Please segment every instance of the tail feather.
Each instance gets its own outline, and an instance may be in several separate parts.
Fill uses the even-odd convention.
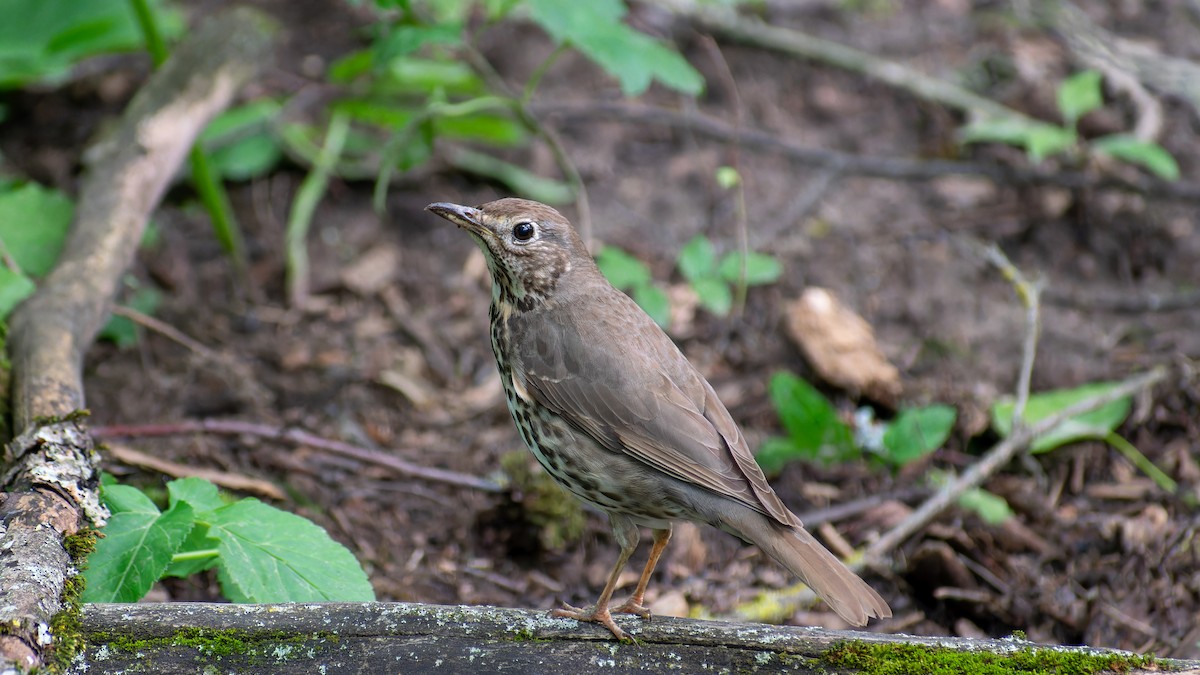
[[[727,518],[723,528],[753,543],[797,576],[831,607],[842,619],[855,626],[865,625],[871,617],[884,618],[893,616],[889,606],[876,591],[853,572],[802,527],[786,527],[748,509],[738,513],[736,518]]]

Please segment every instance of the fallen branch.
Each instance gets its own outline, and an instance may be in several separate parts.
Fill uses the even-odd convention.
[[[293,672],[536,672],[687,673],[710,672],[880,672],[889,668],[898,672],[923,672],[935,662],[955,662],[946,671],[971,672],[985,664],[993,670],[1033,662],[1041,672],[1060,672],[1065,659],[1076,669],[1089,672],[1117,671],[1136,674],[1195,667],[1197,662],[1159,660],[1151,663],[1129,653],[1080,647],[1050,647],[1022,641],[910,636],[786,626],[705,621],[664,617],[648,621],[622,615],[617,619],[639,643],[622,645],[597,625],[550,617],[547,612],[480,606],[446,606],[400,603],[245,605],[189,603],[123,605],[90,604],[83,611],[82,631],[88,644],[85,656],[73,664],[72,672],[118,672],[191,673],[208,671],[254,673]]]
[[[448,470],[417,465],[380,451],[326,438],[301,430],[233,420],[202,420],[154,425],[119,425],[96,427],[91,430],[97,440],[117,438],[141,438],[203,433],[226,435],[245,435],[303,445],[352,459],[389,468],[405,476],[493,493],[503,490],[499,484],[479,477]]]
[[[226,489],[255,494],[268,498],[282,501],[287,499],[287,495],[278,487],[269,481],[253,478],[245,475],[203,467],[187,465],[157,457],[120,444],[109,444],[106,448],[106,456],[113,461],[154,471],[176,478],[191,477],[201,478]]]
[[[1011,435],[998,443],[958,478],[946,484],[901,523],[887,532],[869,546],[864,555],[865,562],[873,567],[886,568],[885,558],[910,536],[927,525],[944,510],[953,504],[968,490],[979,485],[1007,463],[1019,452],[1029,447],[1031,443],[1073,417],[1095,410],[1114,401],[1144,391],[1166,378],[1167,370],[1161,366],[1125,380],[1102,393],[1078,402],[1029,426],[1014,426]]]
[[[260,68],[270,55],[270,28],[259,13],[242,9],[220,13],[191,33],[161,69],[154,73],[130,104],[112,133],[90,153],[72,228],[58,262],[36,293],[13,313],[10,325],[14,428],[19,434],[0,460],[0,622],[0,671],[41,667],[53,642],[49,623],[61,607],[66,580],[76,573],[62,541],[90,523],[99,525],[107,515],[97,499],[97,458],[77,410],[83,409],[82,357],[106,318],[119,283],[133,257],[151,213],[205,123],[229,104],[236,90]]]

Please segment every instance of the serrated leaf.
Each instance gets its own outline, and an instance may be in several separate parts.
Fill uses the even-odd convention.
[[[861,454],[854,445],[852,432],[846,424],[842,422],[832,404],[818,391],[804,380],[786,372],[777,372],[770,380],[768,390],[778,415],[792,442],[798,449],[806,454],[806,458],[828,464],[843,462],[857,459]]]
[[[647,265],[618,247],[606,245],[599,252],[596,257],[596,262],[601,271],[614,287],[624,290],[629,290],[637,286],[649,283],[651,279],[651,274]]]
[[[897,466],[903,466],[939,448],[945,441],[953,427],[957,414],[953,407],[944,405],[933,405],[927,407],[903,410],[888,426],[883,436],[883,445],[887,452],[884,459]]]
[[[1101,86],[1102,75],[1097,71],[1087,70],[1076,74],[1066,79],[1059,87],[1057,91],[1057,100],[1059,109],[1068,127],[1074,127],[1079,118],[1103,105]]]
[[[112,515],[102,531],[105,536],[97,541],[96,550],[90,554],[84,576],[87,583],[83,596],[84,602],[134,602],[142,598],[162,575],[175,552],[191,530],[194,523],[192,509],[186,504],[177,504],[162,513],[145,494],[133,487],[114,485],[104,488],[102,496]]]
[[[977,487],[968,490],[959,498],[958,502],[961,507],[974,512],[988,524],[996,525],[1001,524],[1013,516],[1014,513],[1004,498]]]
[[[651,283],[645,283],[633,287],[632,297],[645,312],[660,326],[666,328],[670,322],[670,302],[667,293]]]
[[[692,282],[715,275],[716,269],[716,255],[714,246],[711,240],[702,235],[697,235],[685,244],[680,250],[677,261],[678,268],[685,279]]]
[[[202,516],[209,512],[230,504],[227,500],[222,497],[217,486],[208,480],[195,477],[187,477],[170,481],[167,485],[169,503],[173,505],[179,502],[184,502],[192,507],[197,516]]]
[[[1031,453],[1042,453],[1079,440],[1104,438],[1118,427],[1128,415],[1131,407],[1131,398],[1124,397],[1093,411],[1069,419],[1046,434],[1034,440],[1031,446]],[[1024,417],[1026,424],[1032,425],[1043,419],[1083,400],[1103,394],[1120,384],[1112,382],[1101,382],[1070,389],[1059,390],[1031,395],[1027,403]],[[1004,438],[1012,433],[1012,415],[1015,403],[1011,398],[996,402],[991,411],[992,425],[996,432]]]
[[[22,273],[36,279],[45,276],[53,267],[61,251],[74,211],[73,202],[60,192],[30,183],[0,195],[0,238],[9,254],[16,262]]]
[[[727,316],[732,308],[733,297],[729,284],[721,279],[713,277],[696,279],[690,284],[696,293],[701,306],[717,316]]]
[[[246,498],[205,515],[211,537],[219,542],[220,561],[218,571],[223,590],[232,601],[244,602],[374,601],[374,593],[365,573],[350,551],[332,539],[323,529],[301,517],[278,509],[252,498]]]
[[[1093,140],[1091,144],[1094,150],[1127,162],[1139,165],[1147,169],[1162,179],[1170,181],[1178,180],[1180,176],[1179,166],[1171,154],[1164,148],[1156,143],[1143,141],[1129,134],[1114,134]]]
[[[586,2],[565,2],[561,0],[527,0],[530,17],[560,43],[569,43],[618,80],[625,95],[634,96],[643,93],[654,79],[682,93],[697,95],[703,88],[704,78],[677,53],[647,35],[637,32],[620,22],[627,10],[621,0],[590,0]]]
[[[34,282],[26,276],[13,271],[5,267],[0,267],[0,322],[2,322],[17,305],[35,292],[36,286]]]
[[[777,281],[782,274],[782,264],[773,256],[767,254],[751,252],[746,255],[746,285],[751,286],[769,284]],[[731,283],[737,283],[740,273],[741,257],[739,252],[730,252],[723,257],[718,267],[718,273],[722,278]]]

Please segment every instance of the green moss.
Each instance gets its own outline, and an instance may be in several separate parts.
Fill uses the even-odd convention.
[[[522,450],[504,454],[500,460],[501,469],[509,478],[514,499],[521,504],[530,522],[538,527],[540,543],[546,550],[560,550],[566,545],[576,542],[582,537],[586,524],[586,516],[580,501],[565,491],[539,466],[534,466],[530,453]]]
[[[221,630],[190,627],[181,629],[171,636],[146,639],[136,639],[126,635],[102,634],[95,635],[96,641],[102,642],[111,650],[129,653],[148,652],[165,647],[182,647],[193,648],[206,658],[241,657],[249,664],[282,663],[297,658],[311,658],[313,642],[322,641],[336,644],[340,640],[334,633],[318,633],[299,635],[279,631],[251,632],[228,629]]]
[[[50,632],[53,637],[48,670],[55,673],[64,672],[79,653],[86,649],[86,641],[83,636],[81,622],[81,599],[85,585],[82,570],[86,568],[87,556],[94,550],[98,534],[94,529],[86,528],[75,534],[64,537],[63,544],[73,563],[80,573],[65,580],[64,587],[61,598],[62,609],[50,620]]]
[[[861,642],[843,642],[835,645],[822,656],[827,665],[857,671],[867,675],[901,675],[909,673],[925,673],[931,675],[955,675],[961,673],[984,675],[1001,675],[1011,673],[1087,675],[1110,672],[1120,673],[1157,664],[1153,657],[1112,654],[1094,654],[1079,650],[1040,648],[1026,648],[1003,654],[979,651],[968,651],[909,644],[869,644]]]

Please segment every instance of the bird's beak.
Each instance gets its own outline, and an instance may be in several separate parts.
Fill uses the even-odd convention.
[[[473,233],[482,235],[488,232],[482,221],[482,212],[477,208],[444,202],[437,202],[427,206],[426,209],[457,225]]]

